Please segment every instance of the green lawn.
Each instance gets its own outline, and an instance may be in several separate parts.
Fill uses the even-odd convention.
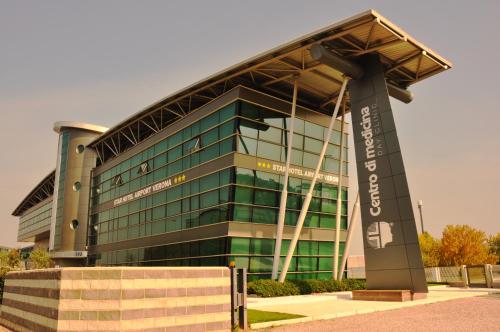
[[[247,314],[248,312],[248,323],[251,324],[263,322],[282,320],[289,319],[305,317],[305,316],[293,314],[274,312],[263,311],[251,309],[248,309]]]

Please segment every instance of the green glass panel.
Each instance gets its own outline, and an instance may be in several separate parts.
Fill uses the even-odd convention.
[[[253,215],[252,222],[257,223],[276,224],[277,220],[277,210],[270,208],[264,208],[254,207],[253,210]]]
[[[308,211],[320,211],[321,199],[317,198],[312,198],[310,203]]]
[[[254,182],[254,173],[255,171],[250,170],[241,168],[237,168],[236,171],[236,183],[241,184],[252,186],[253,186]]]
[[[250,254],[250,239],[248,238],[242,238],[234,237],[232,238],[231,239],[231,254]]]
[[[323,228],[328,228],[333,229],[335,226],[335,216],[333,215],[326,214],[322,214],[320,218],[320,227]]]
[[[215,128],[201,135],[201,147],[205,147],[211,144],[216,142],[219,138],[218,133],[218,128]]]
[[[219,144],[214,144],[210,146],[203,149],[200,153],[200,163],[202,163],[207,162],[216,158],[219,157]]]
[[[219,208],[213,208],[215,209],[210,209],[201,211],[199,219],[200,225],[206,225],[216,223],[220,221],[221,217],[221,212]]]
[[[204,118],[200,121],[200,127],[202,132],[212,127],[217,125],[219,122],[219,113],[217,112],[214,113]]]
[[[235,121],[233,120],[231,120],[221,125],[219,128],[220,133],[219,136],[221,139],[231,135],[235,132],[234,126]]]
[[[306,216],[304,223],[304,226],[307,227],[314,227],[318,228],[320,224],[320,218],[319,214],[315,213],[308,213]]]
[[[301,255],[317,255],[318,253],[318,242],[314,241],[299,241],[298,244],[298,254]]]
[[[218,111],[219,113],[220,121],[222,122],[236,115],[236,102],[233,103],[228,105],[224,107]]]
[[[203,177],[199,180],[200,184],[200,192],[215,188],[219,186],[219,173],[218,174],[217,172]]]
[[[215,191],[211,191],[201,194],[200,197],[200,206],[201,208],[205,208],[216,205],[219,203],[219,194],[218,190],[213,190]]]
[[[306,167],[313,169],[315,169],[317,165],[319,159],[319,155],[314,154],[306,152],[304,152],[303,162],[303,166]]]
[[[252,204],[253,202],[253,191],[255,191],[251,188],[237,186],[235,189],[235,202]]]
[[[231,183],[231,170],[232,169],[228,168],[227,169],[219,171],[219,185],[222,186]]]
[[[251,254],[260,255],[273,255],[275,242],[273,239],[265,239],[253,238],[255,239],[251,239]]]
[[[296,195],[290,194],[288,195],[287,196],[287,206],[286,204],[287,209],[297,209],[297,210],[301,208],[301,197],[300,195]]]
[[[304,271],[316,271],[317,269],[318,258],[316,257],[298,257],[298,263],[299,267],[298,270],[299,272]]]
[[[241,136],[238,136],[239,140],[238,145],[238,152],[246,154],[255,156],[257,153],[257,140],[254,139]]]
[[[169,147],[173,147],[176,146],[182,142],[182,130],[174,135],[169,137]],[[170,157],[169,158],[169,160],[172,160]]]
[[[239,268],[247,268],[247,272],[248,271],[250,259],[249,257],[237,256],[233,257],[230,257],[229,261],[232,262],[230,261],[234,262],[236,267]]]
[[[319,255],[332,256],[334,251],[334,242],[328,242],[322,241],[320,242],[319,243]]]
[[[321,210],[321,212],[328,213],[335,213],[336,211],[336,201],[327,199],[322,199]]]
[[[282,144],[282,130],[280,129],[268,126],[267,128],[263,126],[262,126],[259,131],[259,139],[269,141],[278,144]]]
[[[165,217],[165,207],[166,206],[162,205],[161,206],[153,208],[152,216],[153,220],[155,220],[160,219]]]
[[[159,220],[152,223],[152,234],[160,234],[165,232],[166,228],[166,224],[165,220]]]
[[[304,150],[306,150],[319,155],[322,149],[323,143],[322,141],[307,137],[305,137],[304,146]]]
[[[250,259],[250,263],[249,272],[271,272],[273,263],[273,257],[251,257]]]
[[[278,190],[281,186],[280,185],[280,179],[279,175],[270,173],[257,171],[256,173],[255,182],[255,186],[258,187],[272,189]]]
[[[258,141],[258,143],[257,156],[268,159],[280,161],[281,160],[282,150],[284,151],[284,147],[274,144],[261,141]]]
[[[167,208],[166,213],[167,216],[172,216],[181,213],[181,201],[180,200],[167,204]]]
[[[182,218],[181,216],[177,216],[177,217],[169,219],[166,223],[166,228],[167,232],[180,230],[182,227]]]
[[[249,222],[251,221],[252,209],[250,206],[236,205],[234,205],[234,220],[236,221]]]
[[[301,193],[302,191],[302,180],[298,178],[290,177],[289,180],[288,187],[288,191],[294,193]]]
[[[304,131],[305,135],[319,140],[323,140],[324,136],[324,129],[323,127],[313,123],[305,121],[305,129]]]
[[[277,204],[277,192],[272,191],[256,190],[255,191],[255,204],[259,205],[276,206]]]
[[[299,214],[299,212],[287,210],[285,214],[285,224],[288,225],[295,226],[297,222]]]

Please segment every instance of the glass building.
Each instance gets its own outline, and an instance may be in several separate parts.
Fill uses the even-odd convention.
[[[95,169],[92,184],[92,200],[89,235],[89,264],[94,265],[156,265],[177,266],[227,265],[233,260],[237,267],[246,267],[252,277],[267,277],[271,271],[275,243],[273,234],[277,222],[290,119],[289,108],[273,107],[257,92],[239,87],[225,95],[226,101],[222,107],[206,107],[202,115],[177,122],[175,130],[160,132],[157,138],[123,157],[119,156],[113,164],[102,164]],[[323,178],[316,185],[305,223],[304,237],[300,240],[290,271],[290,277],[307,278],[331,278],[335,217],[337,210],[337,176],[340,165],[340,123],[337,123],[321,168]],[[323,124],[329,119],[324,115],[318,114],[314,117],[300,113],[296,120],[291,164],[296,172],[289,178],[285,223],[288,230],[295,225],[310,182],[308,175],[316,165],[326,129]],[[347,224],[347,191],[344,186],[341,212],[343,232]],[[286,255],[288,240],[284,240],[281,255]],[[240,95],[244,89],[248,95],[244,100]],[[343,162],[343,171],[347,175],[347,162]]]
[[[123,265],[176,266],[229,265],[232,261],[239,267],[247,267],[251,279],[269,277],[274,262],[289,263],[288,278],[331,278],[335,261],[341,261],[346,237],[347,215],[348,162],[347,133],[350,127],[341,120],[351,107],[349,96],[342,99],[348,79],[331,63],[375,53],[382,63],[389,93],[403,90],[410,85],[449,68],[447,62],[374,11],[368,11],[302,37],[226,69],[159,100],[109,129],[81,123],[57,123],[55,128],[60,137],[55,169],[30,192],[12,214],[20,217],[18,239],[48,248],[59,265]],[[275,239],[281,237],[279,220],[283,220],[281,251],[274,261]],[[318,45],[329,54],[329,59],[319,58],[311,50]],[[286,173],[289,177],[284,189]]]

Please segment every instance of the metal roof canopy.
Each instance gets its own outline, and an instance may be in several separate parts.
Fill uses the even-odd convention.
[[[452,67],[451,63],[411,37],[407,33],[372,9],[297,39],[228,68],[183,89],[149,106],[123,121],[99,137],[90,144],[98,153],[99,163],[103,163],[153,135],[187,114],[208,103],[237,85],[243,85],[274,96],[291,100],[293,91],[293,81],[297,76],[300,89],[297,103],[304,107],[327,114],[331,113],[341,86],[343,74],[333,68],[313,59],[309,51],[313,45],[320,44],[333,53],[348,60],[352,60],[361,55],[372,53],[379,54],[383,63],[386,67],[386,77],[388,84],[404,89],[413,84]]]
[[[12,213],[13,216],[19,216],[27,210],[48,198],[53,195],[54,188],[55,174],[55,170],[53,170],[38,184],[32,190],[23,200],[16,208]]]

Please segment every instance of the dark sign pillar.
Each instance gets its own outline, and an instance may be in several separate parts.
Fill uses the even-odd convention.
[[[410,290],[416,293],[427,293],[427,287],[419,245],[417,231],[404,167],[386,84],[383,67],[377,55],[369,55],[359,60],[364,70],[364,76],[360,79],[352,80],[349,87],[360,198],[367,283],[368,289],[389,290]]]

